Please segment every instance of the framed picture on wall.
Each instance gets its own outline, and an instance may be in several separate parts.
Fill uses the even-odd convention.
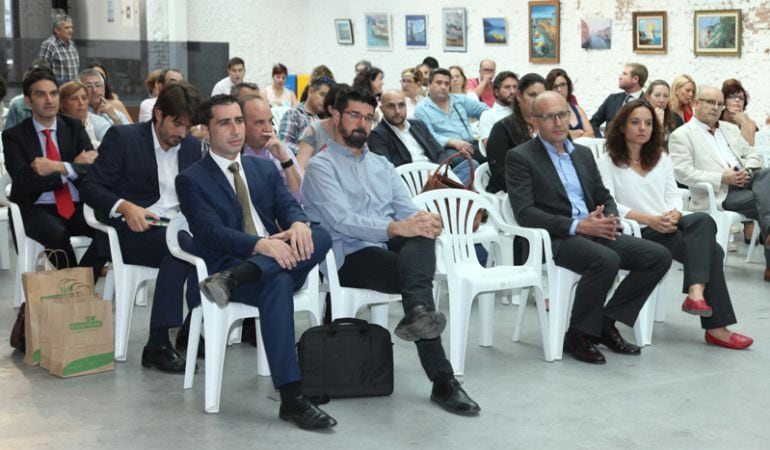
[[[741,10],[695,10],[694,15],[694,55],[727,56],[739,56],[741,48],[741,37],[742,19]]]
[[[384,13],[365,14],[367,48],[370,50],[379,50],[388,51],[392,49],[392,28],[389,14]]]
[[[352,21],[349,19],[335,19],[335,26],[337,41],[338,44],[343,45],[354,45],[354,38],[352,30]]]
[[[505,18],[483,18],[484,42],[486,44],[507,44],[507,27]]]
[[[585,18],[580,20],[581,30],[581,48],[595,50],[606,50],[611,49],[612,35],[612,23],[611,19],[603,18]]]
[[[466,12],[465,8],[442,8],[443,25],[442,29],[443,35],[443,47],[444,51],[455,52],[463,52],[467,51],[467,33]]]
[[[560,23],[559,20],[559,0],[529,1],[529,61],[532,63],[538,63],[555,64],[559,62]]]
[[[665,54],[667,51],[667,13],[664,11],[655,11],[653,12],[633,12],[633,50],[635,53],[656,54]]]
[[[427,48],[427,15],[405,15],[406,45],[409,48]]]

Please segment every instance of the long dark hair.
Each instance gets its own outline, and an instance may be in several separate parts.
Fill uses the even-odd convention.
[[[359,72],[356,76],[353,82],[353,87],[356,88],[368,90],[378,98],[382,93],[374,93],[372,87],[372,82],[376,79],[378,75],[383,74],[384,77],[384,72],[380,69],[376,67],[370,67],[372,68],[365,69]]]
[[[630,166],[630,159],[628,155],[628,149],[624,132],[625,125],[633,111],[638,108],[645,108],[650,112],[652,120],[652,131],[650,139],[643,145],[640,151],[640,166],[646,171],[652,170],[659,161],[663,150],[664,139],[661,125],[656,118],[654,108],[647,102],[643,100],[635,100],[629,102],[621,108],[612,120],[606,133],[606,148],[614,164],[619,167],[626,166]]]
[[[573,94],[574,88],[573,82],[564,69],[559,68],[555,68],[550,71],[547,75],[545,79],[545,84],[546,90],[555,90],[555,81],[557,77],[561,76],[566,80],[567,84],[568,91],[567,100],[569,104],[577,104],[576,98]]]
[[[517,97],[514,97],[512,112],[507,119],[511,121],[514,127],[519,135],[530,135],[529,128],[529,124],[524,120],[524,116],[522,113],[520,103]],[[545,85],[545,79],[540,75],[536,73],[527,73],[519,79],[518,90],[521,96],[530,86],[539,83]]]

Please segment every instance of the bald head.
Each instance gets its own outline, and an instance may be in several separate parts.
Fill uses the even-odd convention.
[[[553,103],[558,105],[560,107],[568,107],[567,103],[564,97],[555,91],[544,91],[537,96],[534,101],[532,105],[532,114],[542,114],[542,110],[540,108],[540,104],[549,104]]]
[[[697,93],[693,110],[694,116],[700,121],[712,127],[716,125],[724,108],[725,101],[722,91],[716,87],[703,85],[699,87]]]
[[[390,124],[400,129],[403,129],[407,113],[405,95],[401,90],[389,90],[382,93],[380,108],[383,114],[383,118]]]
[[[537,96],[534,101],[532,107],[532,114],[533,128],[535,128],[542,139],[554,146],[559,153],[564,152],[564,142],[567,138],[569,129],[569,121],[570,109],[564,97],[559,93],[555,91],[545,91]]]

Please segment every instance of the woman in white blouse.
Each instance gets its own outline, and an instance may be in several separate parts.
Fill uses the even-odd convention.
[[[732,349],[745,349],[754,342],[751,338],[730,331],[727,327],[737,323],[725,281],[723,269],[723,251],[715,240],[716,225],[711,217],[704,213],[682,213],[682,200],[675,181],[672,164],[667,154],[663,151],[664,143],[661,124],[655,118],[654,108],[646,102],[637,100],[627,103],[615,116],[606,134],[606,153],[600,158],[598,165],[605,185],[614,196],[621,216],[637,221],[642,227],[642,237],[660,243],[671,251],[673,258],[684,264],[684,281],[683,292],[688,294],[682,305],[682,310],[701,317],[701,325],[706,330],[705,339],[708,343]]]

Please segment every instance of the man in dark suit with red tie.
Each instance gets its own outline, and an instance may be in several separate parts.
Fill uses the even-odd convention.
[[[48,250],[63,250],[64,256],[53,251],[49,256],[50,261],[58,268],[76,266],[77,262],[70,240],[70,236],[94,236],[94,230],[87,225],[83,217],[80,199],[79,186],[96,155],[85,129],[79,120],[57,115],[59,108],[58,90],[53,73],[47,68],[32,70],[23,81],[24,100],[30,107],[33,115],[12,128],[4,131],[2,136],[6,168],[13,179],[10,200],[19,205],[27,236],[39,242]],[[103,265],[93,242],[80,261],[81,266],[93,268],[95,279]]]

